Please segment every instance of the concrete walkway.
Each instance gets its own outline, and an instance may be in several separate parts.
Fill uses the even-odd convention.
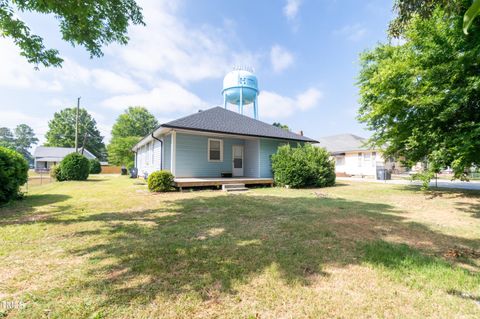
[[[436,185],[440,188],[464,189],[471,190],[480,190],[480,181],[474,181],[466,182],[455,180],[456,181],[444,180],[438,180]],[[336,179],[339,181],[347,181],[366,182],[379,183],[399,185],[422,185],[422,181],[398,180],[393,180],[381,181],[373,179],[362,178],[348,177],[337,177]],[[430,182],[430,187],[435,187],[435,179]]]

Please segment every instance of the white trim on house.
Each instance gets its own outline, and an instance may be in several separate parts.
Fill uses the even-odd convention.
[[[223,143],[223,139],[208,138],[207,154],[207,158],[208,162],[217,162],[215,163],[223,162],[223,158],[224,158],[223,154],[224,150]],[[210,158],[210,153],[211,149],[210,142],[212,141],[218,141],[220,145],[220,159],[218,160],[214,160]]]
[[[170,165],[171,169],[171,173],[175,176],[176,174],[176,131],[174,130],[172,130],[171,135],[171,161]]]

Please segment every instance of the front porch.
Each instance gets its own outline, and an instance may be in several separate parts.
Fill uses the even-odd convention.
[[[213,178],[207,177],[205,178],[174,178],[174,185],[179,188],[186,187],[191,187],[214,186],[219,186],[227,184],[234,184],[257,185],[266,185],[273,186],[273,178],[256,178],[246,177],[218,178]]]

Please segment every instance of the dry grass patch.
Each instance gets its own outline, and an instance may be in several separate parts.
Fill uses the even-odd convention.
[[[147,187],[127,178],[111,176],[95,176],[92,181],[55,183],[37,188],[22,201],[0,208],[0,301],[20,300],[28,304],[25,309],[3,311],[4,316],[23,318],[42,318],[47,313],[53,318],[316,318],[322,317],[475,318],[480,317],[480,265],[477,253],[480,249],[480,220],[475,211],[480,203],[480,194],[472,192],[440,192],[426,195],[417,189],[369,183],[342,183],[335,187],[318,190],[255,189],[247,194],[233,196],[217,191],[153,194],[144,191]]]

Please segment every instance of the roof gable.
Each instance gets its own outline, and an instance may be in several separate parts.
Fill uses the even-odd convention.
[[[160,125],[161,127],[182,129],[208,132],[261,137],[289,140],[311,142],[318,142],[309,138],[283,129],[235,112],[219,107],[216,107],[203,111]]]

